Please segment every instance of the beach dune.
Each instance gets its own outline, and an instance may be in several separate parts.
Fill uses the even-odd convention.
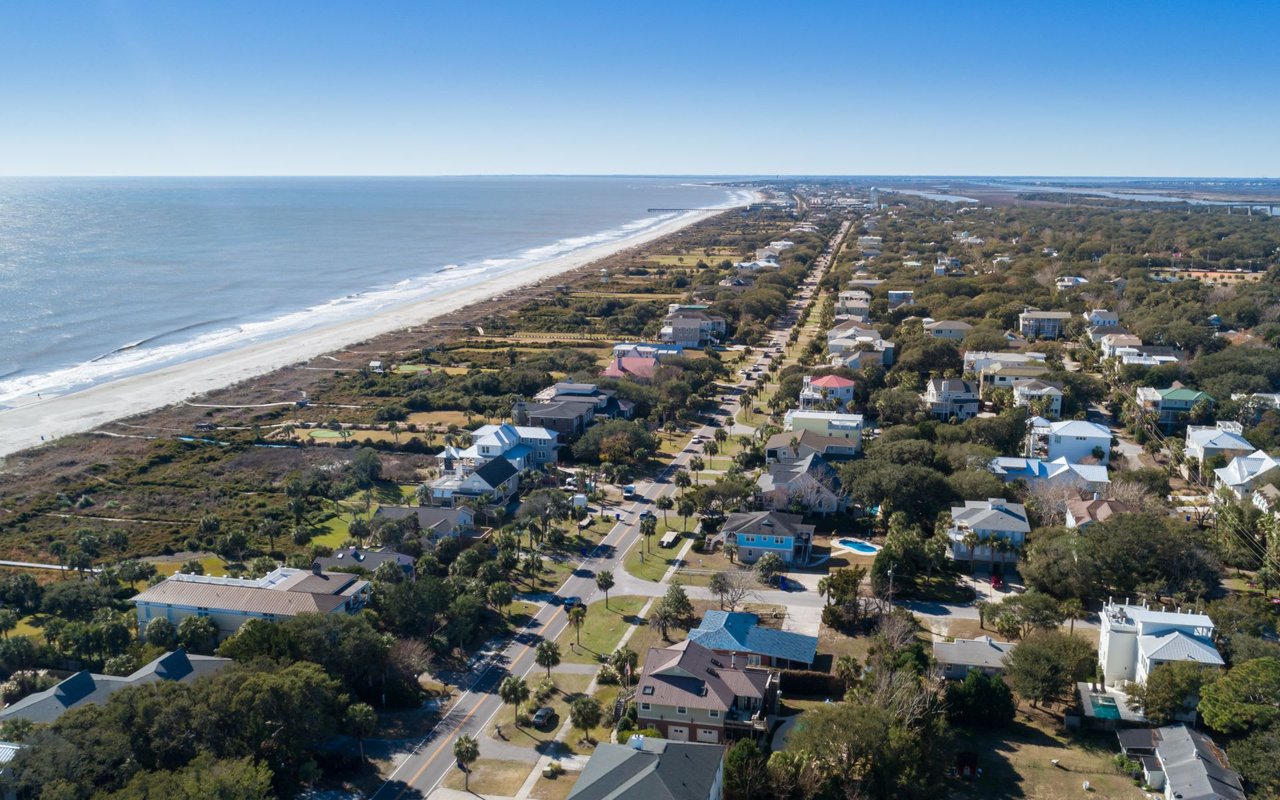
[[[69,435],[89,431],[105,423],[157,409],[301,362],[386,333],[420,325],[447,314],[586,265],[620,251],[650,242],[724,211],[710,210],[687,213],[629,237],[581,249],[530,267],[515,275],[507,274],[423,300],[391,308],[366,317],[308,331],[128,377],[61,396],[29,399],[25,404],[0,411],[0,457]]]

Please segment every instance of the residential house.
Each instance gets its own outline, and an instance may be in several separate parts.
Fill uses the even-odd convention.
[[[624,356],[615,353],[614,357],[600,373],[602,377],[633,380],[639,382],[646,382],[652,379],[656,373],[659,363],[656,357],[648,356]]]
[[[836,375],[825,375],[820,377],[804,376],[802,388],[799,395],[800,408],[805,410],[817,408],[824,409],[833,405],[837,408],[844,409],[853,403],[856,386],[855,381]]]
[[[84,670],[77,672],[49,689],[33,693],[12,703],[0,711],[0,721],[25,720],[34,723],[52,723],[68,710],[94,704],[102,704],[117,691],[159,681],[191,682],[201,677],[215,674],[232,663],[232,659],[186,653],[182,648],[160,656],[125,677],[97,674]]]
[[[724,539],[732,538],[737,546],[737,558],[744,563],[753,563],[767,553],[777,554],[786,564],[805,564],[810,560],[814,525],[803,524],[801,515],[769,511],[759,512],[740,512],[729,515],[721,527],[721,533]]]
[[[613,351],[616,356],[634,356],[655,358],[660,361],[664,358],[671,357],[681,357],[685,354],[682,346],[666,343],[630,342],[621,342],[614,345]]]
[[[861,319],[848,319],[835,323],[827,332],[828,347],[830,351],[830,342],[840,339],[856,339],[860,337],[876,338],[880,336],[879,331]]]
[[[1072,498],[1066,502],[1065,519],[1065,527],[1072,529],[1082,529],[1094,524],[1105,521],[1112,516],[1123,513],[1133,513],[1139,510],[1129,504],[1124,502],[1112,499],[1103,499],[1095,494],[1088,499]]]
[[[956,639],[952,641],[935,641],[932,645],[935,663],[944,678],[951,680],[963,680],[970,671],[976,670],[988,676],[1001,675],[1004,671],[1004,663],[1010,652],[1016,647],[1015,643],[997,641],[988,636],[983,636],[976,639]]]
[[[888,304],[888,310],[892,311],[900,307],[914,305],[914,290],[889,290],[887,294]]]
[[[1050,311],[1028,310],[1019,314],[1019,332],[1028,338],[1040,338],[1049,339],[1058,338],[1063,335],[1065,326],[1073,314],[1063,311]]]
[[[436,455],[437,460],[451,468],[454,463],[461,463],[469,467],[476,467],[496,458],[501,457],[512,463],[518,471],[537,468],[556,461],[559,444],[558,432],[539,426],[527,426],[504,423],[500,425],[487,424],[478,428],[471,433],[472,444],[466,448],[448,446]]]
[[[1157,415],[1158,424],[1167,430],[1185,423],[1192,412],[1199,405],[1212,406],[1214,402],[1213,398],[1203,392],[1185,387],[1175,381],[1174,386],[1164,389],[1157,389],[1150,387],[1138,387],[1136,391],[1136,399],[1139,406],[1143,411]]]
[[[1041,378],[1050,371],[1045,364],[1037,362],[1030,362],[1022,364],[1014,364],[1002,361],[998,361],[988,365],[978,373],[980,388],[983,395],[993,389],[1002,388],[1012,391],[1014,384],[1019,381],[1037,379]]]
[[[716,744],[670,741],[666,739],[633,735],[627,744],[600,743],[595,747],[568,794],[568,800],[715,800],[722,799],[724,747]]]
[[[1012,384],[1014,406],[1033,408],[1033,413],[1052,419],[1060,418],[1062,401],[1064,396],[1062,384],[1033,378],[1016,380]]]
[[[1213,425],[1207,426],[1189,425],[1186,430],[1184,453],[1187,460],[1202,465],[1208,459],[1218,457],[1229,459],[1250,454],[1257,449],[1243,437],[1243,427],[1239,422],[1221,421]]]
[[[1047,461],[1038,458],[1010,457],[993,458],[987,468],[1004,482],[1022,481],[1028,485],[1039,485],[1056,489],[1068,489],[1086,493],[1106,493],[1110,483],[1107,468],[1099,464],[1082,464],[1070,463],[1064,458]]]
[[[925,335],[934,338],[955,341],[961,341],[973,330],[973,326],[962,321],[942,320],[928,320],[923,325]]]
[[[315,558],[312,563],[313,569],[336,571],[353,571],[373,573],[384,564],[393,564],[400,568],[406,578],[412,579],[416,577],[415,562],[413,557],[390,550],[370,550],[353,546],[336,549],[331,555]]]
[[[1147,345],[1143,344],[1135,346],[1116,349],[1116,354],[1123,366],[1135,365],[1151,367],[1185,363],[1188,357],[1187,351],[1172,347]]]
[[[1055,282],[1055,286],[1058,291],[1063,291],[1075,288],[1089,283],[1088,280],[1080,276],[1065,276],[1058,278]]]
[[[1127,333],[1110,333],[1101,337],[1098,343],[1103,359],[1114,359],[1120,355],[1120,351],[1131,350],[1143,344],[1141,337]]]
[[[799,410],[793,409],[787,411],[784,417],[784,431],[791,431],[795,432],[810,431],[825,437],[842,439],[852,443],[860,451],[864,421],[863,415],[831,411],[809,410]]]
[[[951,543],[950,555],[955,560],[1015,563],[1023,547],[1030,528],[1025,506],[998,498],[991,498],[984,501],[967,500],[963,506],[951,508],[952,524],[946,535]],[[971,544],[970,534],[977,536],[977,543]]]
[[[564,402],[589,404],[594,402],[594,411],[592,419],[598,417],[630,419],[634,413],[634,404],[629,401],[618,398],[616,390],[603,388],[593,383],[558,382],[542,390],[535,396],[534,400],[546,403]]]
[[[1105,465],[1109,463],[1112,434],[1106,426],[1083,420],[1065,420],[1054,422],[1037,417],[1030,420],[1026,454],[1031,457],[1042,458],[1052,461],[1061,458],[1073,463],[1097,462]]]
[[[668,648],[650,648],[644,662],[644,670],[636,686],[637,724],[638,728],[654,728],[666,739],[677,742],[691,741],[718,744],[742,738],[758,738],[769,733],[776,708],[779,680],[778,673],[764,668],[748,666],[744,657],[731,654],[726,658],[688,639]]]
[[[840,291],[834,310],[836,318],[851,318],[862,321],[868,320],[870,315],[869,309],[871,297],[866,291],[859,289]]]
[[[1147,728],[1120,729],[1117,733],[1123,754],[1142,765],[1143,784],[1170,800],[1246,800],[1240,774],[1231,768],[1226,753],[1205,733],[1191,729],[1183,723],[1153,729]]]
[[[1274,471],[1280,463],[1263,450],[1256,450],[1248,455],[1235,457],[1226,466],[1214,470],[1215,478],[1214,487],[1216,492],[1228,492],[1238,500],[1249,500],[1254,492],[1261,484],[1264,479],[1269,479],[1278,475]]]
[[[1090,327],[1110,325],[1119,325],[1119,315],[1115,312],[1103,309],[1093,309],[1083,313],[1083,317]]]
[[[978,386],[974,382],[958,379],[933,378],[929,382],[925,391],[921,396],[922,402],[934,418],[946,421],[954,418],[961,421],[974,417],[980,409]]]
[[[1155,610],[1142,606],[1117,603],[1108,601],[1101,615],[1101,630],[1099,642],[1099,663],[1102,667],[1104,684],[1114,686],[1129,683],[1145,684],[1152,669],[1161,664],[1178,661],[1187,661],[1210,666],[1223,666],[1224,662],[1214,645],[1214,624],[1208,615],[1193,612]]]
[[[773,435],[767,441],[765,447],[766,463],[772,463],[802,458],[812,453],[817,453],[829,461],[835,461],[853,459],[860,451],[859,442],[847,438],[827,436],[808,430],[798,431],[783,431]]]
[[[393,520],[410,519],[416,531],[425,536],[432,545],[441,538],[457,538],[471,533],[474,525],[474,515],[471,509],[464,506],[449,508],[429,506],[379,506],[374,515],[375,519],[389,519]]]
[[[1092,344],[1100,345],[1103,338],[1109,335],[1116,334],[1128,334],[1131,332],[1122,326],[1121,325],[1104,325],[1090,326],[1086,331],[1086,336]]]
[[[230,635],[249,619],[276,621],[307,613],[329,614],[358,612],[367,603],[371,590],[369,582],[347,573],[325,572],[317,568],[310,570],[280,567],[260,578],[251,579],[177,573],[135,595],[130,601],[135,604],[139,629],[143,632],[153,619],[164,618],[176,625],[189,616],[207,617],[217,626],[220,638]]]
[[[745,657],[747,666],[761,666],[782,669],[812,669],[818,644],[818,637],[762,626],[756,614],[735,611],[709,610],[704,615],[698,627],[689,631],[687,639],[725,656],[735,654]]]
[[[1257,488],[1253,493],[1252,500],[1253,505],[1266,514],[1276,514],[1280,509],[1280,488],[1269,483]]]
[[[725,318],[704,310],[675,307],[665,317],[658,337],[664,342],[676,344],[686,348],[703,348],[717,343],[727,330]]]
[[[1044,364],[1046,360],[1046,354],[1037,352],[1005,352],[967,351],[962,354],[963,364],[963,369],[966,374],[978,375],[993,364],[1000,363],[1015,365]]]
[[[470,500],[497,505],[506,504],[518,489],[520,472],[510,461],[500,456],[489,461],[474,469],[469,469],[459,464],[428,483],[432,505],[456,507],[460,501]]]
[[[894,363],[895,351],[895,343],[881,338],[876,332],[864,335],[848,336],[828,340],[827,348],[830,355],[830,363],[834,366],[841,366],[855,371],[870,366],[890,367]]]
[[[758,495],[764,507],[773,510],[803,509],[806,513],[816,513],[824,515],[845,510],[847,499],[836,470],[821,456],[815,453],[794,460],[783,460],[770,465],[757,479]]]

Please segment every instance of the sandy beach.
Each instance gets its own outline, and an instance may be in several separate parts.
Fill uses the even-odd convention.
[[[687,214],[627,238],[589,247],[543,262],[515,275],[503,275],[426,300],[400,306],[363,318],[349,321],[124,378],[65,395],[38,399],[0,412],[0,457],[75,433],[91,430],[105,423],[157,409],[358,343],[390,332],[412,327],[523,287],[530,286],[624,250],[642,245],[718,214],[722,209]]]

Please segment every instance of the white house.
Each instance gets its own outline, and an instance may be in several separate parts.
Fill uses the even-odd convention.
[[[1187,459],[1202,464],[1206,459],[1220,456],[1227,458],[1248,455],[1256,450],[1242,435],[1243,426],[1236,422],[1219,422],[1211,426],[1199,426],[1189,425],[1186,432],[1184,453]]]
[[[1113,325],[1117,325],[1119,321],[1118,313],[1104,309],[1092,309],[1082,315],[1090,326]]]
[[[502,504],[511,498],[518,489],[520,471],[504,457],[499,456],[472,470],[459,464],[428,484],[433,505],[454,506],[459,500],[479,500],[487,503]]]
[[[1178,611],[1159,611],[1141,606],[1108,602],[1101,615],[1101,631],[1099,643],[1099,662],[1103,669],[1103,677],[1105,685],[1116,686],[1128,682],[1144,685],[1152,669],[1161,664],[1177,661],[1188,661],[1211,666],[1223,666],[1224,662],[1213,643],[1214,625],[1209,615]]]
[[[1012,384],[1013,399],[1015,406],[1024,407],[1036,407],[1040,415],[1052,419],[1058,418],[1061,414],[1061,408],[1063,396],[1062,385],[1058,383],[1033,378],[1016,380]]]
[[[466,448],[447,447],[436,456],[441,461],[459,461],[471,466],[478,466],[500,456],[512,463],[518,471],[536,468],[556,460],[559,434],[544,427],[513,425],[507,422],[500,425],[486,424],[472,432],[472,445]]]
[[[1046,360],[1046,354],[1037,352],[1006,352],[966,351],[962,356],[964,373],[979,374],[995,363],[1003,363],[1011,365],[1024,365],[1036,363],[1043,364]]]
[[[1215,490],[1228,492],[1239,500],[1248,500],[1264,476],[1270,477],[1280,463],[1263,450],[1257,450],[1248,455],[1236,457],[1224,467],[1215,469]]]
[[[1109,463],[1112,434],[1106,426],[1083,420],[1066,420],[1054,422],[1038,417],[1029,421],[1030,431],[1027,447],[1027,455],[1052,460],[1063,458],[1070,462],[1081,463],[1087,461],[1095,461],[1104,465]]]
[[[853,402],[856,383],[850,379],[835,375],[827,375],[819,377],[805,376],[799,398],[801,409],[820,408],[832,403],[841,408],[847,407]]]
[[[1102,336],[1098,342],[1103,358],[1108,359],[1117,358],[1123,352],[1131,350],[1144,344],[1140,337],[1127,333],[1110,333]]]
[[[921,396],[922,402],[934,418],[942,420],[949,420],[953,417],[961,421],[971,418],[978,413],[980,406],[978,386],[974,382],[957,379],[949,379],[935,378],[930,380],[925,392]]]
[[[1078,287],[1090,282],[1081,276],[1065,276],[1057,279],[1055,283],[1057,290],[1062,291]]]
[[[987,468],[1004,482],[1023,481],[1030,486],[1038,484],[1058,489],[1071,489],[1083,492],[1105,494],[1110,484],[1107,468],[1099,464],[1080,464],[1068,462],[1064,457],[1049,462],[1039,458],[1003,457],[992,459]]]
[[[1017,560],[1019,551],[1023,548],[1030,526],[1024,505],[1006,501],[1001,498],[992,498],[984,501],[966,501],[963,507],[951,507],[952,525],[946,534],[951,543],[950,556],[957,560],[1012,563]],[[978,543],[971,547],[966,541],[971,533],[977,536]],[[1007,543],[1007,547],[994,545],[997,541]]]

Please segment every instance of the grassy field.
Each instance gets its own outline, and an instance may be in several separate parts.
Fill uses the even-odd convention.
[[[469,784],[470,791],[474,794],[483,795],[513,796],[521,787],[531,771],[534,765],[530,763],[490,759],[479,759],[471,765]],[[443,784],[446,788],[462,790],[467,777],[456,766],[447,773]]]
[[[579,638],[571,626],[558,638],[564,662],[592,664],[599,663],[597,655],[607,655],[613,652],[627,629],[634,624],[644,624],[638,615],[649,598],[635,596],[615,596],[610,598],[607,611],[603,600],[587,605],[587,615],[581,631],[581,646],[572,646]]]
[[[659,548],[657,541],[661,536],[661,532],[653,537],[652,552],[644,553],[645,544],[643,540],[638,542],[633,548],[628,551],[624,559],[624,569],[630,574],[635,577],[651,581],[659,581],[664,577],[668,570],[676,561],[676,554],[680,549],[682,542],[671,548]]]
[[[573,788],[581,773],[568,771],[552,779],[541,777],[537,780],[530,793],[531,800],[565,800]]]
[[[205,575],[223,575],[227,574],[226,562],[220,557],[215,555],[207,555],[198,559],[199,563],[203,566]],[[162,575],[172,575],[178,571],[184,561],[169,560],[153,561],[158,573]]]
[[[516,729],[514,723],[514,710],[510,705],[503,704],[486,730],[486,735],[498,741],[504,741],[496,732],[499,724],[508,743],[519,746],[532,748],[553,740],[560,727],[568,718],[570,703],[585,692],[592,678],[588,675],[573,673],[557,673],[553,672],[553,680],[557,686],[557,692],[547,699],[544,704],[552,708],[555,715],[551,723],[541,730],[528,725]],[[545,670],[539,667],[529,674],[527,679],[531,692],[546,676]]]

